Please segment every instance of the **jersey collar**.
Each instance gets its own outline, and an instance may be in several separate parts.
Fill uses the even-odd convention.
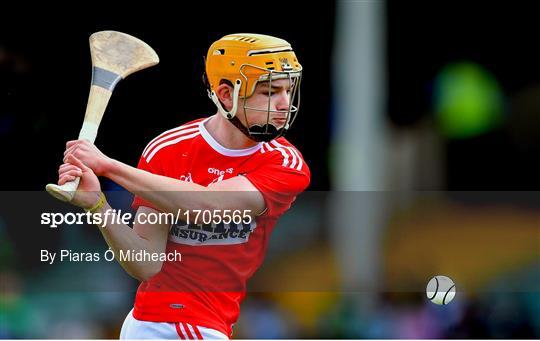
[[[200,122],[200,131],[201,135],[208,144],[217,152],[223,155],[228,156],[237,157],[250,155],[258,151],[262,146],[262,142],[252,147],[244,149],[230,149],[223,146],[213,138],[211,134],[206,130],[205,123],[212,117],[210,117]]]

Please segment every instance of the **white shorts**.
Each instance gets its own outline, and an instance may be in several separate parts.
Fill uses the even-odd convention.
[[[133,308],[127,316],[121,329],[120,339],[170,339],[193,340],[213,340],[211,339],[226,340],[230,339],[226,335],[216,330],[181,322],[172,323],[162,322],[155,322],[138,320],[133,317]]]

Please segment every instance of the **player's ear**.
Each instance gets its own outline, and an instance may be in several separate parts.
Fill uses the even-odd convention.
[[[229,111],[232,107],[233,103],[233,87],[225,83],[223,83],[218,86],[216,90],[216,94],[218,98],[222,104],[225,110]]]

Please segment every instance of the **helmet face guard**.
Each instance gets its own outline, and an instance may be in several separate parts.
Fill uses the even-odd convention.
[[[255,92],[255,87],[262,82],[268,82],[268,103],[266,108],[257,108],[248,106],[244,100],[241,112],[237,114],[232,118],[238,120],[238,115],[243,115],[246,126],[242,125],[243,128],[236,126],[246,134],[251,139],[258,142],[267,142],[286,134],[296,119],[300,105],[300,93],[301,71],[281,71],[265,70],[257,66],[248,64],[241,65],[240,71],[243,81],[244,88],[242,92],[247,94],[248,79],[244,72],[245,68],[254,68],[268,72],[264,75],[261,75],[258,81],[253,84],[252,96]],[[271,110],[271,103],[272,82],[279,79],[285,79],[288,81],[289,97],[289,105],[287,110]],[[266,122],[262,124],[251,124],[249,118],[248,111],[262,112],[266,113]],[[285,114],[285,123],[283,127],[278,128],[271,123],[271,113]]]
[[[291,127],[295,120],[300,106],[300,86],[302,74],[302,68],[298,62],[289,44],[283,40],[268,36],[248,34],[226,36],[212,45],[209,51],[206,67],[209,86],[208,92],[210,97],[217,107],[219,112],[230,121],[249,138],[257,142],[270,141],[285,134]],[[289,105],[287,110],[272,110],[271,105],[272,82],[281,79],[288,79],[289,99]],[[232,107],[230,111],[225,110],[214,91],[223,79],[233,82]],[[254,95],[256,86],[264,82],[268,82],[268,103],[266,108],[257,108],[248,106],[245,100]],[[248,113],[250,112],[266,112],[266,123],[251,124]],[[272,113],[285,114],[285,126],[278,128],[271,123]],[[223,40],[228,41],[233,40],[235,44],[230,49],[235,51],[237,55],[227,55],[229,45],[224,46]],[[238,104],[238,98],[244,99],[243,104],[239,112]],[[258,39],[260,44],[249,46],[257,41]],[[238,116],[243,117],[244,125]],[[264,46],[274,44],[274,47]]]

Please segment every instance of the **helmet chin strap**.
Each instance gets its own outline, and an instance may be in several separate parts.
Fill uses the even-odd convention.
[[[252,125],[249,129],[241,123],[237,116],[236,116],[228,120],[237,128],[247,137],[252,140],[256,142],[268,142],[282,135],[287,131],[282,128],[278,129],[272,124],[256,125]]]
[[[238,106],[238,97],[241,86],[241,80],[237,79],[234,86],[232,100],[233,98],[233,105],[230,111],[225,110],[222,105],[215,91],[211,91],[210,96],[210,97],[214,103],[217,107],[219,112],[226,118],[230,120],[236,116],[236,114]]]

